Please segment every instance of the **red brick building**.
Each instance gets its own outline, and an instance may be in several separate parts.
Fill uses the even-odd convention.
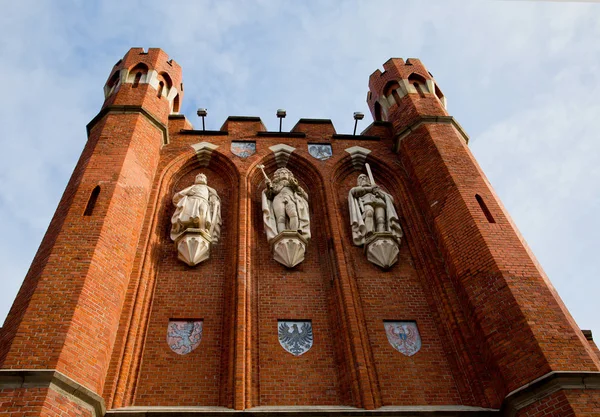
[[[106,103],[88,126],[88,141],[0,335],[0,414],[4,416],[130,416],[256,414],[435,416],[600,416],[600,353],[590,337],[578,328],[504,209],[469,150],[467,134],[446,110],[441,89],[419,60],[392,59],[370,76],[368,102],[375,121],[359,135],[337,134],[329,119],[300,119],[290,132],[269,132],[258,117],[229,117],[219,131],[197,130],[178,112],[184,95],[181,68],[161,50],[132,48],[113,68],[105,87]],[[268,186],[260,166],[269,175],[285,165],[308,195],[311,235],[302,261],[291,269],[276,261],[266,236],[261,192]],[[402,233],[396,263],[384,269],[367,259],[367,250],[354,244],[349,194],[368,165],[377,184],[393,201]],[[211,246],[209,258],[193,267],[181,261],[171,235],[174,193],[191,185],[201,172],[220,199],[220,240]],[[295,353],[286,348],[280,336],[282,323],[305,323],[312,333],[311,342]],[[171,333],[174,325],[190,323],[189,339]],[[173,338],[187,341],[183,350],[171,344]]]

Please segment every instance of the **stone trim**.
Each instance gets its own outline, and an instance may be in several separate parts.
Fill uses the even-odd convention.
[[[360,146],[354,146],[344,150],[350,155],[352,159],[352,163],[355,169],[362,170],[366,161],[367,156],[371,153],[371,150]]]
[[[127,407],[108,411],[106,416],[123,417],[202,417],[217,416],[228,417],[242,414],[249,417],[296,417],[306,415],[313,417],[328,417],[332,416],[343,417],[347,416],[356,417],[368,416],[377,417],[407,417],[411,416],[424,417],[497,416],[499,410],[485,408],[465,406],[388,406],[373,410],[367,410],[353,407],[337,406],[265,406],[241,410],[235,410],[222,407]]]
[[[219,131],[211,130],[205,130],[181,129],[179,133],[187,135],[194,135],[215,136],[225,136],[229,134],[230,133],[226,130],[217,130]]]
[[[270,137],[277,137],[298,138],[305,138],[306,134],[303,132],[287,132],[265,131],[258,131],[260,132],[256,132],[257,136]]]
[[[201,167],[205,167],[209,165],[212,154],[219,146],[208,142],[201,142],[194,144],[190,145],[194,151]]]
[[[600,372],[556,371],[558,372],[550,372],[543,376],[509,393],[505,398],[501,409],[503,416],[512,417],[521,409],[530,405],[560,390],[575,389],[587,389],[600,390]]]
[[[360,140],[365,141],[363,140],[378,141],[382,139],[378,136],[368,135],[357,134],[359,135],[345,134],[336,134],[332,135],[333,140],[334,139],[343,140]]]
[[[169,138],[167,126],[162,123],[154,116],[141,106],[133,105],[111,105],[104,108],[88,123],[86,127],[88,138],[93,127],[106,115],[110,113],[139,113],[145,117],[156,127],[160,130],[163,136],[163,145],[169,144]]]
[[[0,369],[0,389],[37,388],[47,388],[55,391],[84,407],[90,409],[95,417],[101,417],[105,415],[106,409],[103,398],[98,394],[79,384],[72,379],[61,373],[52,369]]]
[[[281,143],[281,144],[274,145],[268,148],[274,153],[276,162],[278,167],[281,168],[286,166],[290,156],[292,152],[294,152],[296,148],[293,147],[286,144]]]
[[[399,146],[402,139],[417,129],[423,124],[449,124],[453,125],[458,132],[463,138],[466,144],[470,143],[469,142],[469,137],[454,117],[450,116],[420,116],[414,123],[407,127],[395,136],[394,140],[393,151],[397,153],[399,150]]]

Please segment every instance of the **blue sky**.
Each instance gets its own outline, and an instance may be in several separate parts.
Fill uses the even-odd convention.
[[[85,126],[98,112],[103,100],[102,87],[112,67],[130,47],[161,47],[182,66],[185,89],[182,112],[198,126],[195,109],[208,107],[207,129],[218,129],[228,115],[260,116],[271,131],[278,128],[276,108],[288,109],[283,128],[291,128],[300,117],[331,118],[339,134],[353,131],[353,111],[366,112],[363,128],[371,121],[365,102],[368,77],[390,57],[419,57],[433,74],[448,100],[448,110],[471,136],[470,147],[503,202],[581,328],[593,330],[600,339],[600,314],[595,300],[600,290],[600,273],[597,237],[600,224],[600,146],[598,124],[600,109],[600,4],[582,2],[500,1],[307,1],[303,2],[239,1],[64,1],[24,0],[6,4],[0,17],[0,70],[3,98],[0,104],[0,145],[0,228],[0,323],[4,320],[54,211],[86,140]]]

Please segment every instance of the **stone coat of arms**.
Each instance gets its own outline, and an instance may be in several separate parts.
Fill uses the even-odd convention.
[[[309,144],[308,147],[309,154],[315,158],[321,160],[326,160],[332,157],[332,148],[330,144]]]
[[[388,340],[392,347],[407,356],[411,356],[417,353],[421,347],[421,338],[416,323],[412,321],[398,322],[388,321],[384,323],[385,330]]]
[[[184,355],[189,353],[199,346],[203,333],[203,321],[173,320],[169,322],[167,333],[167,342],[170,348],[177,354]]]
[[[246,158],[256,153],[256,142],[250,142],[232,141],[231,146],[231,152],[235,155],[242,158]]]
[[[309,321],[278,321],[278,336],[280,345],[287,351],[295,356],[299,356],[307,352],[313,346],[313,340],[312,323]]]

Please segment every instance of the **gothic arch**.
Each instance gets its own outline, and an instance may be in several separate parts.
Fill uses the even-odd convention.
[[[286,167],[291,170],[309,196],[312,237],[308,244],[304,261],[290,270],[273,260],[268,241],[264,233],[261,203],[261,193],[265,186],[265,179],[257,165],[263,164],[270,178],[278,166],[273,153],[265,154],[249,168],[246,181],[248,192],[249,233],[247,246],[252,262],[248,267],[247,280],[250,312],[247,327],[253,329],[248,339],[252,349],[250,380],[249,407],[273,405],[261,396],[261,392],[268,392],[274,386],[272,361],[267,361],[268,357],[284,359],[288,354],[282,347],[265,344],[264,339],[274,335],[276,342],[278,319],[295,320],[311,320],[315,336],[319,341],[319,351],[310,352],[312,359],[302,366],[319,370],[324,364],[337,371],[324,373],[320,381],[311,383],[301,380],[292,382],[297,389],[304,392],[300,401],[305,401],[328,384],[332,393],[328,401],[339,401],[339,405],[352,405],[348,379],[352,371],[345,366],[347,355],[344,343],[340,343],[342,309],[336,305],[338,296],[333,283],[338,272],[332,245],[330,220],[334,215],[327,203],[324,177],[312,161],[296,150],[290,155]],[[295,403],[298,399],[282,398],[277,401]],[[349,398],[337,397],[338,390]],[[268,306],[260,300],[269,299]]]
[[[213,151],[208,166],[201,167],[194,151],[190,148],[166,164],[157,176],[157,186],[148,207],[146,232],[140,259],[136,261],[138,272],[130,278],[138,286],[132,306],[126,313],[127,329],[119,336],[125,338],[121,358],[130,358],[130,360],[118,360],[114,384],[106,384],[113,388],[105,394],[109,399],[107,403],[114,407],[133,405],[148,387],[143,387],[140,378],[148,371],[147,364],[153,361],[142,361],[147,346],[152,343],[164,343],[164,334],[156,335],[156,325],[152,317],[162,314],[157,308],[166,294],[160,283],[170,278],[161,275],[161,265],[166,262],[176,263],[176,250],[169,236],[170,220],[173,210],[171,200],[175,188],[200,171],[209,172],[209,184],[219,176],[223,185],[217,189],[222,199],[225,188],[229,193],[227,207],[221,211],[228,236],[222,235],[222,239],[211,253],[211,257],[215,256],[224,259],[223,264],[235,265],[237,261],[238,202],[239,198],[238,186],[240,174],[235,165],[225,156],[217,150]],[[214,280],[212,291],[221,291],[223,295],[219,311],[206,311],[198,314],[203,319],[211,317],[214,324],[216,316],[221,316],[223,323],[232,319],[228,306],[235,283],[235,271],[219,271],[212,275],[221,275],[221,285]],[[228,324],[217,326],[220,333],[218,337],[221,355],[229,355],[232,347],[233,326]],[[222,405],[232,400],[231,382],[222,377],[218,392],[212,393]],[[190,269],[186,275],[193,275],[196,282],[200,283],[209,278],[211,268],[204,268],[201,273],[205,277],[198,279],[199,270]],[[217,358],[217,375],[210,375],[211,378],[232,373],[222,368],[228,361]],[[195,287],[187,287],[187,291],[194,291],[198,298],[203,297]],[[173,315],[176,319],[181,313]],[[181,268],[188,268],[183,263]]]

